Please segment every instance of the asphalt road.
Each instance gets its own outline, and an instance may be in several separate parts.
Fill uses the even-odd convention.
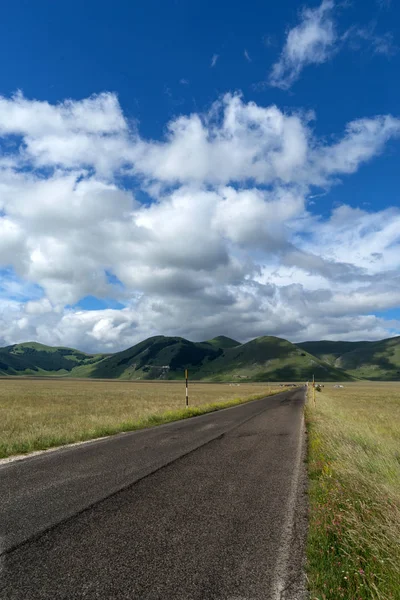
[[[302,571],[306,525],[303,404],[305,391],[298,389],[222,411],[175,423],[60,450],[0,466],[1,519],[0,524],[0,599],[44,599],[227,600],[295,600],[305,597]]]

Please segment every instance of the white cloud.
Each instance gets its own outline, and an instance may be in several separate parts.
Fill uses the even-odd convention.
[[[233,188],[229,187],[219,190],[222,197],[216,208],[213,224],[224,237],[241,247],[271,251],[286,248],[288,235],[284,224],[299,216],[304,212],[304,199],[302,195],[283,188],[270,193],[255,189],[237,191]]]
[[[395,272],[400,267],[400,210],[395,208],[383,210],[379,212],[369,212],[359,209],[354,209],[348,206],[341,206],[334,210],[330,219],[323,223],[318,224],[318,238],[310,240],[304,246],[305,250],[315,253],[324,248],[324,254],[331,260],[337,262],[345,262],[350,258],[353,265],[361,269],[367,270],[371,275],[376,276],[382,275],[383,279],[387,278],[389,274]]]
[[[263,44],[267,47],[271,47],[271,46],[275,45],[275,40],[273,35],[267,34],[263,36],[262,40]]]
[[[218,54],[214,54],[212,57],[210,66],[211,68],[215,67],[217,62],[219,58],[219,56]]]
[[[270,75],[269,82],[272,86],[287,89],[297,80],[303,68],[310,64],[320,64],[328,60],[334,52],[337,35],[332,13],[335,6],[333,0],[323,0],[320,6],[314,9],[307,8],[302,11],[300,24],[288,31],[285,44],[278,62],[274,64]]]
[[[134,169],[139,174],[143,174],[150,178],[168,182],[209,182],[215,184],[222,184],[252,178],[259,182],[266,182],[279,178],[285,181],[295,178],[294,171],[302,167],[306,161],[308,132],[300,117],[283,114],[276,106],[264,108],[252,103],[244,104],[240,96],[227,94],[222,100],[215,103],[207,115],[194,114],[180,117],[169,124],[168,138],[166,142],[139,142],[133,152]]]
[[[313,181],[318,183],[318,177],[322,177],[320,182],[326,181],[327,177],[337,174],[348,174],[356,172],[361,164],[368,161],[382,151],[386,143],[392,138],[397,138],[400,134],[400,120],[388,115],[371,118],[359,119],[349,123],[346,128],[345,134],[340,141],[329,146],[318,146],[314,152],[313,159],[315,168]]]
[[[376,33],[376,24],[373,22],[366,26],[354,26],[347,30],[342,37],[342,40],[347,41],[351,49],[358,51],[361,47],[363,43],[367,45],[373,53],[380,55],[391,56],[397,53],[398,47],[395,45],[393,36],[389,31],[382,34]]]
[[[77,107],[71,102],[48,108],[48,103],[32,102],[32,115],[29,114],[29,101],[19,95],[14,99],[17,108],[13,109],[13,100],[0,99],[4,112],[0,119],[3,124],[3,136],[18,133],[23,140],[7,158],[9,162],[2,167],[6,177],[13,177],[13,166],[79,171],[84,176],[90,169],[103,179],[113,181],[116,174],[143,176],[149,181],[170,184],[202,184],[221,185],[252,180],[259,184],[281,183],[299,185],[328,183],[331,176],[354,172],[361,164],[380,152],[386,141],[398,134],[400,120],[389,115],[357,120],[349,123],[343,137],[333,144],[322,143],[314,137],[308,122],[312,115],[300,113],[284,113],[275,106],[262,107],[253,102],[245,103],[239,94],[227,94],[214,103],[208,112],[178,117],[168,123],[166,140],[152,141],[142,139],[134,126],[124,119],[115,96],[105,94],[85,101],[77,102]],[[41,134],[37,133],[33,124],[38,114],[50,114],[49,123],[43,118]],[[94,112],[94,124],[90,123],[90,106]],[[85,126],[79,128],[85,111]],[[76,125],[73,120],[72,114],[78,114]]]
[[[244,51],[244,55],[245,59],[249,62],[252,62],[252,60],[246,48]]]
[[[339,34],[335,16],[335,10],[341,4],[335,4],[334,0],[323,0],[318,8],[304,8],[300,14],[300,23],[288,31],[285,43],[278,61],[274,64],[269,76],[269,85],[287,90],[297,81],[304,68],[312,64],[318,65],[324,63],[332,58],[337,51],[345,45],[351,49],[358,52],[363,45],[367,45],[373,53],[383,55],[390,56],[396,53],[398,49],[393,40],[393,35],[389,32],[381,34],[376,33],[376,23],[372,22],[367,25],[353,25],[343,33]],[[381,0],[381,6],[388,4],[387,0]]]
[[[126,120],[115,96],[105,94],[78,102],[69,101],[55,106],[25,99],[22,95],[0,101],[1,137],[14,143],[0,167],[0,294],[0,345],[31,339],[96,351],[120,349],[156,333],[183,335],[196,340],[222,333],[244,340],[267,333],[299,340],[309,337],[372,338],[388,336],[399,324],[389,324],[371,313],[399,305],[398,276],[400,265],[399,210],[389,209],[376,213],[344,206],[337,208],[328,221],[307,212],[309,185],[331,186],[337,177],[355,172],[359,166],[381,152],[386,142],[400,133],[399,120],[389,115],[356,120],[348,125],[343,136],[332,143],[315,139],[306,114],[285,114],[275,106],[263,107],[229,94],[215,103],[207,113],[182,116],[169,123],[167,139],[157,142],[141,138],[135,126]],[[126,308],[91,311],[70,307],[88,295],[119,300]],[[151,204],[142,204],[120,183],[122,174],[153,197]]]
[[[135,172],[149,178],[169,183],[196,183],[224,184],[252,179],[258,184],[267,184],[279,182],[287,184],[326,184],[332,175],[352,173],[362,164],[380,152],[386,142],[400,133],[400,120],[389,115],[357,120],[349,123],[342,138],[331,145],[319,142],[313,135],[308,122],[310,115],[298,113],[290,114],[284,113],[275,106],[261,107],[252,102],[246,104],[239,95],[227,94],[215,103],[206,115],[195,114],[180,117],[169,123],[167,140],[163,142],[139,141],[131,152]]]
[[[28,100],[19,92],[9,99],[0,96],[0,135],[17,134],[23,135],[30,139],[42,138],[48,135],[66,135],[73,132],[91,134],[114,134],[125,130],[127,126],[115,94],[107,93],[96,95],[80,101],[67,100],[57,105],[52,105],[44,101]]]

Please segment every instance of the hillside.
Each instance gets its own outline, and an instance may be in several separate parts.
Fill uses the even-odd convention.
[[[0,376],[8,375],[12,375],[27,374],[27,370],[29,366],[19,357],[14,355],[10,354],[2,348],[0,351]]]
[[[0,376],[49,376],[132,379],[137,380],[183,379],[185,368],[189,369],[190,378],[211,381],[300,381],[311,380],[313,375],[320,381],[343,381],[355,379],[400,380],[400,337],[373,342],[337,342],[325,340],[295,344],[278,337],[260,337],[243,344],[225,336],[218,336],[212,339],[195,343],[180,337],[156,336],[143,341],[128,349],[112,354],[89,354],[67,347],[50,347],[34,342],[11,345],[0,349]]]
[[[219,347],[216,339],[212,343],[208,342],[194,343],[179,337],[154,336],[126,350],[110,356],[90,367],[85,369],[87,376],[98,378],[147,379],[171,379],[184,378],[184,369],[189,368],[193,374],[205,362],[216,358],[224,351]],[[223,340],[220,342],[224,345],[227,341]]]
[[[349,352],[363,348],[372,342],[358,342],[336,341],[322,340],[320,341],[314,341],[298,343],[296,345],[311,354],[317,357],[323,361],[335,366],[338,359],[343,355]]]
[[[287,380],[294,381],[311,379],[313,374],[318,378],[328,380],[345,380],[352,379],[347,374],[325,363],[289,342],[275,337],[262,337],[243,344],[222,336],[205,342],[196,343],[177,337],[156,336],[140,343],[126,350],[110,356],[92,365],[75,369],[72,375],[99,378],[146,379],[176,379],[183,378],[185,368],[189,369],[191,378],[218,381],[242,380],[277,381]]]
[[[74,349],[62,347],[52,347],[33,342],[12,345],[4,348],[0,348],[0,375],[39,375],[46,376],[53,375],[58,376],[70,374],[76,366],[91,365],[104,358],[104,355],[90,355]]]
[[[345,369],[354,377],[373,380],[385,380],[387,381],[400,379],[400,337],[397,337],[369,343],[367,345],[341,355],[337,362],[338,367]]]
[[[241,345],[239,344],[241,343],[237,341],[225,336],[218,336],[214,338],[201,343],[205,344],[209,344],[215,347],[224,349],[229,348],[230,348]]]
[[[314,373],[316,378],[327,380],[346,380],[351,379],[347,374],[327,364],[288,341],[281,338],[270,336],[264,336],[235,347],[226,349],[211,363],[206,363],[196,373],[200,377],[219,381],[243,379],[265,381],[298,381],[311,379]]]
[[[359,379],[382,380],[400,380],[400,337],[395,337],[374,342],[338,342],[326,341],[308,342],[297,344],[297,346],[311,353],[326,362],[336,367],[344,370],[354,377]]]

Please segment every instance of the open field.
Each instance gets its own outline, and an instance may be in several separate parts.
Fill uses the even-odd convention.
[[[341,389],[334,389],[332,383],[326,384],[321,393],[316,392],[316,408],[309,402],[306,411],[309,435],[310,523],[308,546],[308,576],[312,599],[336,600],[340,598],[355,600],[373,599],[380,600],[400,600],[400,383],[383,383],[361,382],[347,384]]]
[[[268,395],[269,391],[283,391],[278,385],[256,384],[243,384],[231,386],[227,384],[191,384],[189,388],[189,409],[185,409],[185,383],[165,382],[144,383],[114,381],[1,379],[0,384],[0,457],[44,449],[64,444],[159,424],[217,409],[221,403],[237,403],[241,399],[251,399]]]

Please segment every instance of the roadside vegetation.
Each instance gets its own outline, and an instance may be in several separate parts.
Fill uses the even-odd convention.
[[[325,385],[321,392],[316,392],[316,408],[312,404],[310,396],[306,410],[306,417],[309,436],[310,520],[308,543],[308,579],[312,600],[367,600],[400,600],[400,383],[360,383],[345,384],[343,388],[334,388],[332,383]]]
[[[185,408],[185,383],[154,382],[149,383],[101,381],[2,379],[0,383],[0,458],[22,453],[26,453],[113,434],[157,425],[217,410],[283,391],[278,385],[254,384],[231,385],[227,384],[189,384],[189,409]]]

